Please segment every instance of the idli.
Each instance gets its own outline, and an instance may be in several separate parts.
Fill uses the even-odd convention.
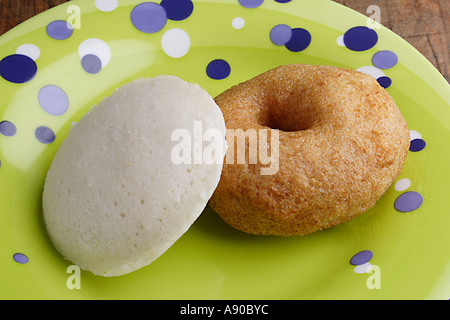
[[[187,82],[174,76],[159,76],[149,79],[139,79],[122,86],[98,104],[73,127],[55,155],[46,177],[43,194],[43,217],[48,234],[54,246],[64,257],[83,269],[102,276],[118,276],[140,269],[155,260],[186,232],[203,210],[219,182],[226,148],[225,136],[226,130],[222,113],[209,94],[198,85]]]

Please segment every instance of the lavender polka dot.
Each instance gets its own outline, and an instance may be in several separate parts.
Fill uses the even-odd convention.
[[[73,33],[73,28],[69,22],[62,20],[57,20],[50,22],[47,26],[46,31],[48,35],[52,38],[56,40],[64,40],[70,37]]]
[[[15,135],[17,131],[16,127],[12,122],[4,120],[0,122],[0,134],[4,135],[5,136],[13,136]]]
[[[270,32],[270,38],[272,42],[276,45],[281,46],[285,45],[291,38],[292,36],[292,28],[287,25],[283,24],[279,24],[272,28]]]
[[[226,61],[222,59],[217,59],[212,61],[207,65],[206,72],[209,77],[216,80],[221,80],[226,78],[230,75],[231,69],[231,68],[227,61]]]
[[[7,56],[0,61],[0,76],[6,80],[13,83],[19,84],[31,81],[35,76],[37,72],[37,66],[34,60],[28,56],[20,54],[14,54]]]
[[[35,136],[39,142],[46,144],[48,144],[52,143],[55,139],[55,133],[49,128],[45,126],[39,126],[35,131]]]
[[[344,35],[344,42],[346,47],[354,51],[364,51],[369,49],[376,45],[378,41],[378,35],[374,30],[364,26],[359,26],[349,29]]]
[[[385,50],[377,52],[372,58],[372,61],[373,65],[380,69],[389,69],[393,67],[397,64],[398,60],[397,56],[394,52],[386,50]]]
[[[43,110],[49,114],[57,116],[64,114],[68,109],[69,105],[69,101],[67,96],[64,90],[57,86],[53,85],[47,85],[40,89],[38,93],[38,101]]]
[[[265,1],[263,0],[238,0],[240,5],[246,8],[255,8],[260,6]]]
[[[81,60],[81,64],[83,69],[88,73],[91,74],[95,74],[99,72],[102,68],[102,63],[100,58],[93,54],[88,54],[84,56],[83,56]]]
[[[310,45],[311,41],[311,35],[306,29],[300,28],[296,28],[292,29],[292,34],[291,38],[285,45],[288,50],[295,52],[303,51],[304,50]]]
[[[15,253],[13,256],[14,261],[16,261],[16,262],[21,264],[25,264],[29,262],[29,259],[25,254],[21,253]]]
[[[413,191],[409,191],[400,195],[395,201],[394,206],[397,211],[402,212],[410,212],[415,210],[419,208],[423,203],[423,198],[421,194],[417,192]]]
[[[373,257],[373,252],[369,250],[364,250],[354,255],[350,260],[350,264],[355,265],[362,265],[370,261]]]
[[[392,81],[389,77],[385,76],[380,76],[382,77],[377,78],[377,80],[380,85],[381,86],[386,89],[387,88],[391,86],[392,85]]]
[[[165,9],[160,5],[156,3],[152,2],[145,2],[135,6],[131,12],[130,18],[133,25],[140,31],[146,33],[155,33],[161,30],[166,25],[167,21],[167,15]]]
[[[426,147],[426,143],[425,140],[418,138],[417,138],[410,141],[410,146],[409,150],[413,152],[417,152],[422,150]]]
[[[192,13],[194,8],[193,2],[190,0],[162,0],[160,4],[165,10],[168,19],[176,21],[180,21],[185,19],[189,17]]]

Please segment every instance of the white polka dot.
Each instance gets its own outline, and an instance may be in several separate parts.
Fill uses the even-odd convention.
[[[98,9],[105,12],[110,12],[116,9],[118,5],[118,0],[95,0],[95,4]]]
[[[395,190],[399,191],[403,191],[407,189],[411,186],[411,182],[410,179],[406,178],[405,178],[398,180],[396,184],[395,185]]]
[[[30,44],[23,44],[17,48],[16,53],[19,54],[25,55],[34,60],[36,60],[39,58],[40,54],[40,50],[36,45]]]
[[[95,38],[91,38],[82,42],[79,47],[78,52],[81,59],[86,55],[91,54],[96,55],[100,59],[102,63],[102,67],[105,67],[109,62],[111,58],[111,52],[109,47],[105,41]]]
[[[369,262],[366,263],[361,265],[357,265],[354,269],[354,272],[359,274],[363,274],[366,273],[371,270],[372,266],[373,265]]]
[[[346,47],[346,46],[344,42],[344,35],[342,35],[338,37],[337,40],[337,44],[342,47]]]
[[[161,39],[161,43],[163,51],[169,56],[174,58],[178,58],[182,57],[187,54],[190,48],[191,41],[189,35],[183,30],[178,28],[174,28],[165,32]]]
[[[414,130],[410,130],[410,140],[419,139],[423,138],[422,137],[422,136],[419,132]]]
[[[242,29],[245,25],[245,20],[241,17],[237,17],[232,20],[232,25],[234,29]]]
[[[385,76],[384,72],[380,69],[372,66],[364,66],[357,69],[355,70],[369,75],[370,75],[376,79],[377,79],[380,77]]]

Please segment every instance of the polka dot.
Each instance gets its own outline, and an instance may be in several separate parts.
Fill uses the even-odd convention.
[[[245,25],[245,20],[241,17],[237,17],[232,20],[232,26],[233,28],[238,30],[243,28]]]
[[[423,139],[417,138],[410,141],[410,145],[409,150],[413,152],[417,152],[422,150],[426,147],[426,143]]]
[[[32,44],[23,44],[17,48],[16,53],[19,54],[27,56],[33,60],[37,60],[39,58],[40,54],[41,53],[39,48],[36,45]]]
[[[209,77],[216,80],[221,80],[226,78],[230,75],[231,69],[230,65],[225,60],[219,59],[217,59],[212,61],[207,65],[206,72]]]
[[[354,272],[358,274],[363,274],[369,272],[372,268],[372,264],[369,262],[366,263],[361,265],[357,265],[354,269]]]
[[[410,130],[410,140],[418,139],[422,139],[422,136],[418,131],[414,130]]]
[[[285,45],[291,40],[293,32],[291,28],[287,25],[283,24],[279,24],[272,28],[270,32],[270,38],[272,42],[276,45],[281,46]]]
[[[256,8],[260,6],[265,1],[263,0],[238,0],[240,5],[246,8]]]
[[[91,54],[87,54],[81,59],[81,63],[82,67],[87,73],[94,74],[98,73],[102,68],[102,63],[100,59],[100,58],[95,55]]]
[[[402,178],[396,182],[395,187],[394,185],[395,190],[400,191],[404,191],[410,187],[411,185],[411,180],[407,178]]]
[[[293,0],[275,0],[276,2],[281,3],[287,3]]]
[[[349,29],[344,35],[344,42],[346,47],[354,51],[364,51],[369,49],[376,45],[378,41],[378,35],[374,30],[364,26],[359,26]]]
[[[16,262],[21,264],[25,264],[29,262],[29,259],[25,254],[21,253],[15,253],[13,256],[14,261],[16,261]]]
[[[423,198],[421,194],[417,192],[413,191],[409,191],[400,195],[395,201],[394,206],[397,211],[402,212],[410,212],[415,210],[419,208],[423,203]]]
[[[178,58],[182,57],[187,54],[190,48],[191,41],[189,35],[183,30],[178,28],[174,28],[165,32],[161,40],[162,49],[167,55],[174,58]]]
[[[362,265],[370,261],[373,257],[373,252],[369,250],[364,250],[354,255],[350,260],[350,264],[355,265]]]
[[[160,4],[165,10],[168,19],[176,21],[180,21],[185,19],[189,17],[192,13],[194,8],[193,2],[190,0],[162,0]]]
[[[73,33],[73,28],[71,24],[66,21],[62,20],[57,20],[50,22],[47,26],[46,31],[48,35],[52,38],[56,40],[64,40],[70,37]]]
[[[49,128],[45,126],[39,126],[35,131],[35,136],[39,142],[46,144],[48,144],[52,143],[55,139],[56,137],[54,132]]]
[[[101,11],[106,12],[110,12],[114,10],[118,7],[118,0],[95,0],[95,4],[97,8]]]
[[[377,79],[381,77],[385,76],[384,72],[381,70],[375,67],[371,66],[364,66],[357,69],[355,70],[369,75],[370,75],[374,78]]]
[[[38,94],[38,99],[39,103],[43,110],[49,114],[57,116],[64,114],[68,109],[69,105],[69,101],[67,96],[63,89],[57,86],[53,85],[48,85],[42,88],[41,88]]]
[[[101,60],[102,68],[106,66],[109,62],[111,58],[111,52],[109,47],[107,43],[100,39],[95,38],[91,38],[84,41],[79,45],[78,52],[81,59],[88,54],[97,56]]]
[[[131,12],[130,19],[135,28],[142,32],[147,33],[155,33],[161,30],[166,25],[167,21],[167,15],[165,9],[160,5],[156,3],[152,2],[145,2],[135,6]]]
[[[288,50],[295,52],[303,51],[305,49],[310,45],[311,41],[311,37],[310,33],[306,30],[301,28],[295,28],[293,29],[292,30],[292,34],[291,38],[285,45]]]
[[[17,131],[16,127],[12,122],[4,120],[6,121],[0,121],[0,134],[4,135],[5,136],[13,136],[15,135]]]
[[[380,51],[375,54],[372,58],[372,62],[375,67],[382,69],[389,69],[393,67],[397,64],[398,60],[398,59],[397,55],[393,52],[392,51],[384,50],[385,51]]]
[[[344,35],[342,35],[338,37],[336,41],[339,46],[344,47],[345,47],[344,39]]]
[[[13,54],[8,56],[7,56],[0,61],[0,76],[6,80],[10,82],[19,84],[27,82],[32,80],[35,76],[37,72],[37,66],[34,60],[26,55],[18,54]]]
[[[387,88],[391,86],[392,82],[392,81],[389,77],[385,76],[380,76],[382,77],[377,78],[378,83],[384,88]]]

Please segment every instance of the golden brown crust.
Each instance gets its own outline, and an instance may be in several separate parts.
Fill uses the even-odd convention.
[[[273,69],[223,92],[215,100],[222,110],[227,129],[251,129],[274,128],[279,129],[279,171],[272,175],[261,175],[260,169],[268,166],[261,163],[251,164],[247,159],[245,164],[237,164],[233,161],[226,159],[219,184],[210,202],[211,207],[229,224],[235,228],[251,234],[292,236],[307,234],[345,222],[370,208],[385,192],[401,171],[409,146],[409,132],[405,121],[390,95],[378,83],[373,77],[359,72],[330,66],[288,65]],[[227,158],[235,150],[228,149]],[[231,144],[230,137],[227,132],[227,142]]]

